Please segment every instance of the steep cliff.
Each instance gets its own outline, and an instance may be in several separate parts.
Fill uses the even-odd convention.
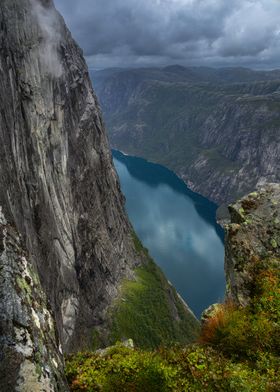
[[[124,279],[137,279],[134,268],[150,263],[146,255],[138,252],[135,246],[135,239],[124,209],[124,201],[111,157],[96,97],[92,89],[86,65],[81,51],[73,40],[61,17],[55,9],[52,0],[1,0],[0,12],[0,204],[8,221],[15,225],[22,237],[34,267],[38,272],[42,285],[53,310],[63,348],[69,350],[81,349],[90,345],[96,328],[100,331],[107,330],[110,323],[108,309],[121,294],[121,286]],[[169,302],[167,313],[171,324],[180,322],[181,318],[173,320],[175,303],[166,288],[162,288]],[[185,306],[182,314],[197,326],[197,322]],[[181,330],[182,335],[188,340],[187,333]]]
[[[33,268],[24,249],[21,239],[15,228],[8,224],[0,209],[0,390],[4,392],[27,392],[32,391],[45,392],[64,392],[68,390],[64,372],[64,363],[53,315],[48,306],[46,297],[40,284],[38,275]]]
[[[280,71],[267,72],[238,68],[220,69],[202,68],[188,68],[173,66],[160,69],[119,70],[92,72],[92,79],[101,102],[112,146],[133,155],[137,155],[162,164],[174,171],[193,189],[219,204],[228,203],[255,189],[257,184],[279,181],[280,131]]]

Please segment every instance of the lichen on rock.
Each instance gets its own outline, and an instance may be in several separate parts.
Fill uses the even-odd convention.
[[[268,184],[257,191],[249,194],[230,206],[229,209],[231,216],[231,223],[225,226],[226,233],[225,244],[225,265],[227,285],[227,298],[233,301],[239,305],[245,306],[250,302],[252,286],[254,277],[253,270],[259,262],[270,259],[276,259],[280,261],[280,184]]]
[[[50,392],[67,391],[68,389],[64,376],[64,362],[52,313],[49,308],[37,274],[30,262],[23,246],[20,236],[13,226],[8,224],[1,210],[0,215],[0,390],[7,392],[15,391],[20,392]]]

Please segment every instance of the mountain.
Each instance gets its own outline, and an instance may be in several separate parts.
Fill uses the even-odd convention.
[[[227,203],[256,188],[258,184],[279,181],[280,165],[280,71],[255,71],[244,68],[229,68],[215,69],[204,67],[184,67],[175,65],[163,68],[151,68],[103,71],[92,72],[91,76],[103,109],[111,146],[130,154],[139,156],[164,165],[177,173],[190,187],[218,204]]]
[[[2,0],[0,8],[0,76],[0,204],[6,220],[22,240],[17,251],[27,255],[26,262],[38,274],[42,291],[40,299],[33,298],[29,289],[21,291],[21,302],[26,301],[27,294],[34,307],[38,301],[49,303],[63,351],[68,352],[104,345],[125,337],[127,333],[136,334],[140,345],[157,346],[164,343],[169,344],[174,341],[189,342],[197,335],[199,324],[191,312],[151,259],[137,238],[125,212],[124,200],[113,164],[96,96],[93,92],[86,64],[81,51],[72,38],[62,18],[55,9],[52,0]],[[16,298],[11,297],[1,323],[0,336],[1,356],[8,345],[17,344],[7,336],[8,332],[3,326],[16,305]],[[0,286],[0,300],[6,297],[5,286]],[[0,362],[0,375],[4,377],[2,356]],[[8,273],[17,274],[12,266]],[[161,328],[166,324],[170,327],[165,330]],[[147,296],[153,297],[148,303]],[[156,286],[152,296],[154,282]],[[30,358],[34,359],[35,351]]]

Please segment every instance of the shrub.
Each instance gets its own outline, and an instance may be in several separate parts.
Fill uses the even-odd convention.
[[[220,330],[224,328],[236,307],[230,302],[224,303],[226,304],[221,304],[217,307],[214,310],[208,319],[204,322],[199,340],[200,343],[213,343],[217,342],[217,335]]]
[[[176,374],[176,370],[161,361],[159,356],[155,353],[128,349],[118,344],[117,346],[103,356],[95,354],[79,354],[68,359],[66,369],[71,391],[106,391],[124,392],[128,391],[143,392],[155,391],[162,392],[169,391],[169,385],[170,379]]]
[[[221,392],[225,391],[240,392],[280,392],[280,316],[280,281],[279,260],[272,260],[258,261],[253,265],[254,281],[252,288],[252,302],[245,308],[239,308],[230,303],[219,306],[203,328],[200,343],[184,348],[177,347],[167,348],[162,348],[152,352],[129,348],[118,345],[107,351],[106,354],[86,353],[70,356],[67,360],[66,372],[71,391],[76,392],[84,391],[145,392],[169,391],[180,392]]]
[[[210,344],[217,347],[224,353],[233,357],[244,358],[254,360],[263,352],[279,353],[280,345],[280,268],[279,263],[275,263],[275,260],[265,260],[256,262],[254,266],[254,285],[252,289],[253,297],[250,305],[245,308],[237,308],[230,304],[221,305],[212,317],[207,321],[202,330],[201,342]]]
[[[67,365],[67,376],[70,386],[70,390],[74,392],[88,391],[121,392],[165,392],[169,391],[180,392],[196,392],[200,391],[211,392],[235,391],[242,392],[274,392],[279,391],[279,358],[267,355],[262,356],[254,367],[245,362],[236,362],[228,359],[209,346],[195,345],[185,349],[180,348],[166,349],[150,352],[129,349],[118,346],[112,351],[103,356],[92,354],[81,354],[68,358]]]

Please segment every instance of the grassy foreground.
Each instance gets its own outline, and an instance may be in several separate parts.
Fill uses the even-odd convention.
[[[95,353],[81,353],[67,358],[67,375],[71,391],[158,392],[172,391],[176,392],[209,391],[268,392],[278,392],[280,388],[280,260],[276,258],[261,260],[257,260],[251,269],[254,276],[254,285],[251,289],[252,295],[251,303],[245,308],[238,308],[230,303],[219,306],[205,324],[197,343],[186,347],[160,348],[153,351],[146,351],[142,349],[133,349],[125,347],[121,344],[117,344],[102,355]]]

